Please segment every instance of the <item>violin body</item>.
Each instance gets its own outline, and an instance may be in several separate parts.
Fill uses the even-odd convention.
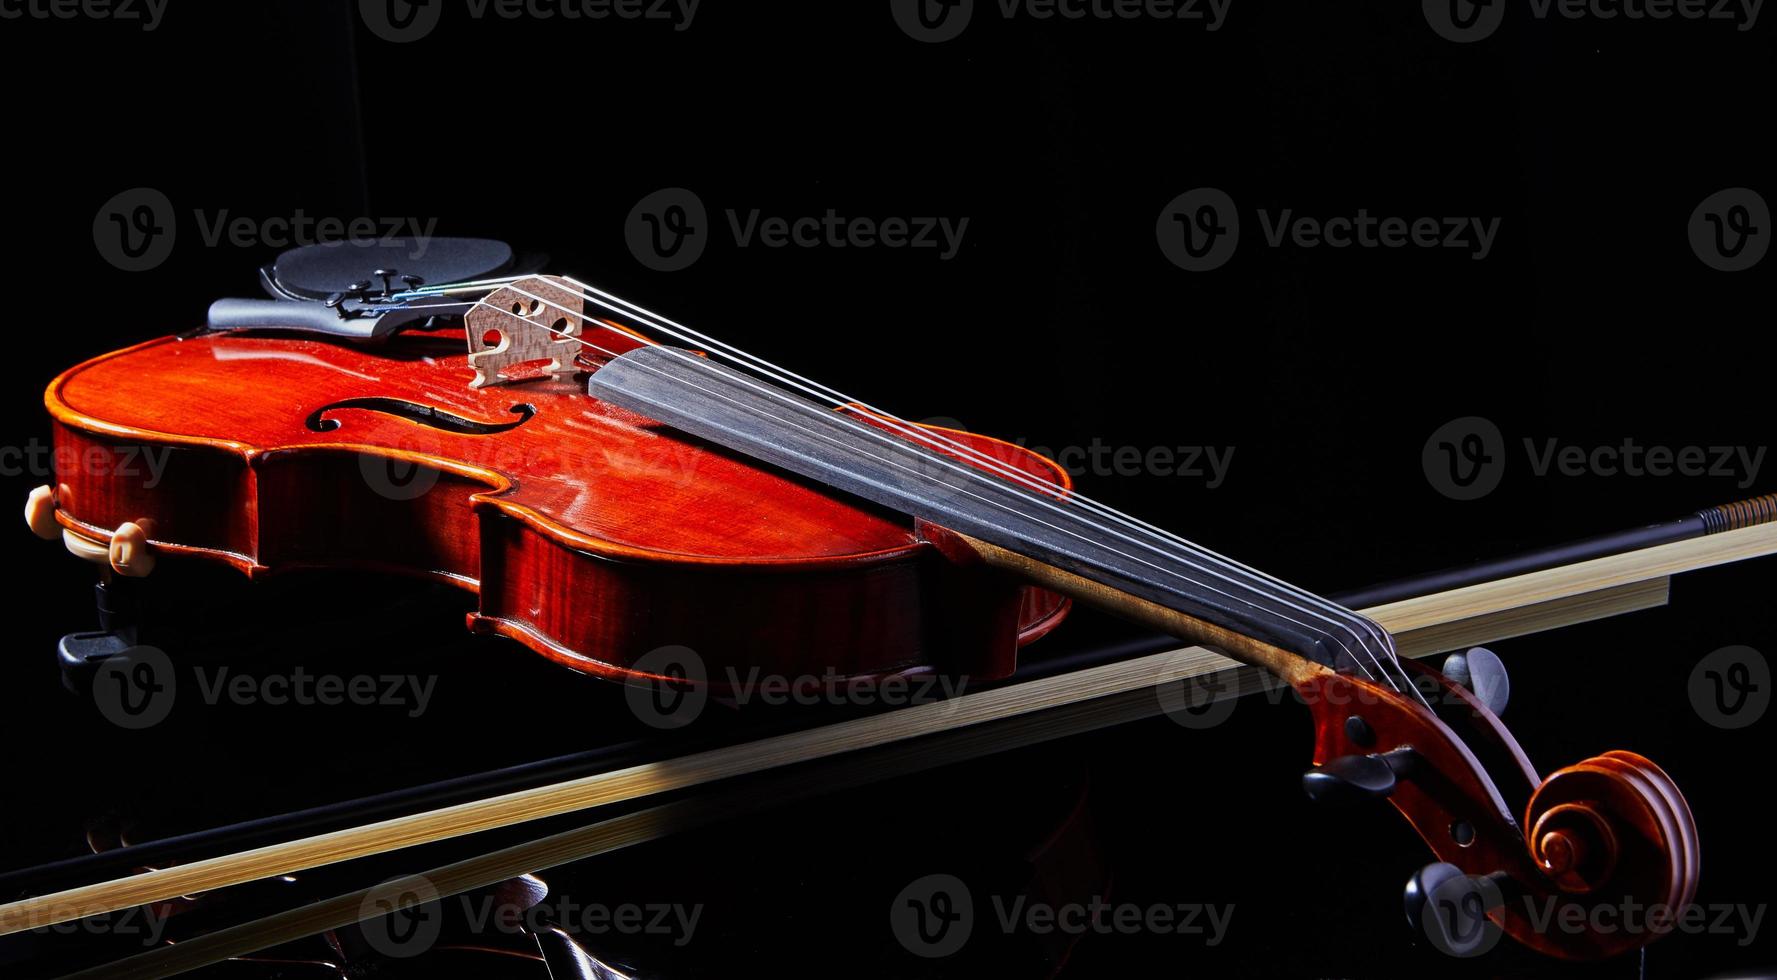
[[[507,635],[571,669],[632,680],[636,661],[662,645],[690,646],[704,662],[715,689],[734,676],[858,676],[931,669],[979,678],[1004,676],[1015,666],[1017,648],[1060,623],[1067,600],[994,571],[955,562],[919,535],[913,521],[726,452],[587,395],[582,379],[542,376],[522,385],[473,388],[461,325],[409,331],[368,346],[286,332],[213,332],[155,340],[83,363],[57,377],[46,392],[57,459],[55,517],[67,534],[102,548],[127,523],[142,527],[152,553],[222,561],[254,577],[296,569],[356,567],[431,577],[476,594],[471,629]],[[1043,456],[968,432],[950,435],[1063,490],[1068,475]]]

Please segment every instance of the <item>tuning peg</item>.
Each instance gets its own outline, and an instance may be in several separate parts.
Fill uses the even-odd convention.
[[[1465,957],[1485,952],[1498,937],[1499,931],[1487,915],[1505,904],[1500,875],[1470,876],[1452,864],[1437,862],[1425,866],[1410,878],[1404,890],[1404,903],[1407,920],[1412,928],[1423,932],[1438,949],[1453,955]]]
[[[1341,756],[1303,774],[1303,788],[1313,801],[1337,803],[1355,800],[1385,798],[1394,790],[1399,775],[1405,772],[1414,756],[1412,748],[1400,748],[1387,753],[1378,754]]]
[[[1445,676],[1467,689],[1496,716],[1502,714],[1509,700],[1510,688],[1509,677],[1502,662],[1495,654],[1483,647],[1474,647],[1463,653],[1453,653],[1444,660],[1442,671]]]

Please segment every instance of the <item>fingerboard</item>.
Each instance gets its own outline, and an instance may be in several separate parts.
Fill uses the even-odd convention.
[[[1117,525],[1059,495],[1040,493],[754,377],[676,348],[653,346],[630,351],[591,374],[589,394],[823,485],[995,545],[1333,667],[1351,669],[1367,660],[1393,661],[1393,647],[1384,630],[1349,610],[1226,561],[1197,547]]]

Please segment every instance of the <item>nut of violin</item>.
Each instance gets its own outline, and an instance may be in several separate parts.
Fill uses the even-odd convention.
[[[24,511],[27,524],[33,533],[44,540],[54,540],[61,535],[62,530],[55,517],[56,505],[54,491],[47,485],[42,485],[30,491]]]
[[[110,565],[118,574],[129,577],[145,577],[153,571],[157,558],[148,542],[147,533],[141,526],[132,522],[127,522],[119,526],[110,543],[107,555]]]

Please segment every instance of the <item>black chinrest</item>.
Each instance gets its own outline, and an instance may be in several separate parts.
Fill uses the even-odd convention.
[[[508,244],[496,240],[475,238],[432,237],[428,238],[357,239],[304,246],[284,251],[272,264],[260,269],[262,283],[273,298],[318,301],[337,293],[349,292],[354,283],[369,281],[381,286],[381,271],[395,275],[395,288],[401,288],[401,276],[413,276],[427,284],[464,282],[534,271],[543,264],[540,256],[517,256]]]

